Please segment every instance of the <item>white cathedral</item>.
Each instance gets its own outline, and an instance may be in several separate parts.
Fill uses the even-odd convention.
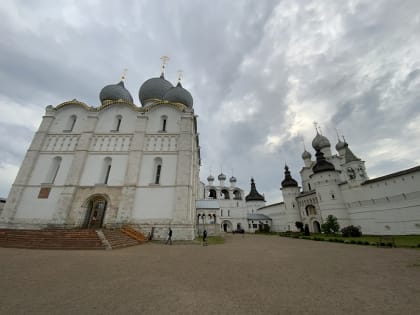
[[[301,188],[291,176],[287,165],[281,186],[283,202],[266,206],[265,195],[259,194],[253,178],[249,194],[236,185],[237,179],[232,176],[226,185],[227,176],[222,173],[218,176],[218,186],[212,174],[207,178],[208,185],[199,181],[200,147],[197,129],[197,117],[194,113],[192,95],[178,82],[176,86],[164,78],[164,64],[161,76],[149,79],[140,86],[139,95],[141,106],[137,106],[128,90],[124,86],[124,81],[106,86],[100,92],[101,103],[97,108],[74,99],[55,106],[47,106],[41,124],[32,141],[5,204],[2,199],[0,210],[0,228],[114,228],[129,224],[145,233],[152,231],[156,239],[164,238],[170,226],[174,232],[174,239],[192,239],[206,229],[212,234],[235,231],[252,232],[268,228],[272,231],[296,230],[295,221],[303,222],[313,232],[320,232],[320,226],[329,214],[336,216],[341,227],[352,225],[360,226],[364,234],[420,234],[420,166],[369,180],[363,161],[355,156],[345,141],[339,141],[336,146],[337,154],[332,155],[330,141],[318,131],[312,143],[317,156],[315,161],[306,149],[302,156],[304,165],[301,171]]]

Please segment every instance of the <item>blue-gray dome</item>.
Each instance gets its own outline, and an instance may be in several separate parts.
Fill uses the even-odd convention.
[[[177,103],[181,103],[191,108],[193,105],[193,99],[191,95],[187,90],[183,88],[181,83],[179,81],[175,88],[174,87],[167,91],[165,95],[164,96],[164,100],[171,102]]]
[[[219,181],[224,180],[226,180],[226,175],[222,173],[220,175],[219,173],[218,179]]]
[[[142,105],[144,106],[146,101],[152,99],[156,99],[163,100],[165,95],[167,91],[174,87],[172,84],[164,78],[163,73],[160,77],[156,78],[152,78],[148,80],[143,83],[139,90],[139,98]]]
[[[211,182],[209,181],[214,181],[214,177],[211,175],[210,174],[207,178],[208,181]]]
[[[113,84],[105,86],[101,91],[99,97],[102,105],[104,101],[110,100],[114,101],[117,100],[121,100],[133,103],[133,99],[129,91],[125,88],[124,83],[125,82],[121,81],[117,84]]]
[[[312,143],[312,147],[316,150],[320,150],[327,147],[330,147],[331,145],[328,139],[324,136],[317,133],[316,137],[313,139]]]
[[[229,181],[232,183],[236,183],[237,181],[236,177],[232,176],[232,178],[231,176]]]

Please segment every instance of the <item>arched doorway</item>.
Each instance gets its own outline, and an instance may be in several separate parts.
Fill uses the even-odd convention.
[[[320,225],[318,221],[313,221],[313,232],[316,233],[320,233],[321,231]]]
[[[226,220],[222,222],[221,226],[223,231],[226,232],[231,232],[232,230],[232,223],[229,221]]]
[[[83,227],[85,228],[94,229],[98,229],[102,227],[105,214],[107,206],[107,200],[102,196],[93,196],[88,202],[86,214],[84,223]]]

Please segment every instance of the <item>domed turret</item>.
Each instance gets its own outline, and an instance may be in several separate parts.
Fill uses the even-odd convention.
[[[334,165],[326,160],[322,151],[318,150],[317,149],[316,156],[317,158],[316,163],[313,167],[312,169],[314,173],[318,173],[328,171],[335,171],[335,169]]]
[[[208,183],[209,182],[213,182],[214,181],[214,177],[211,175],[210,174],[207,178]]]
[[[106,101],[112,101],[121,100],[133,103],[133,99],[129,91],[125,88],[124,83],[125,82],[121,81],[117,84],[113,84],[105,86],[101,91],[99,97],[102,104]]]
[[[139,90],[139,99],[142,105],[145,106],[145,103],[149,100],[163,100],[165,95],[173,86],[170,82],[165,79],[163,73],[160,77],[156,78],[152,78],[148,80],[143,83]]]
[[[232,183],[236,183],[237,181],[236,177],[232,176],[233,177],[230,177],[229,181]]]
[[[218,175],[218,179],[219,181],[223,181],[226,180],[226,175],[225,175],[222,173]]]
[[[183,88],[181,82],[177,82],[179,83],[174,87],[168,90],[164,96],[164,100],[175,103],[181,103],[191,108],[193,105],[193,99],[191,95],[187,90]]]
[[[290,187],[298,187],[298,185],[297,181],[293,179],[290,173],[288,166],[286,164],[285,169],[285,177],[281,184],[283,188]]]
[[[245,198],[247,202],[250,201],[264,201],[265,203],[265,199],[263,195],[259,194],[259,192],[257,191],[255,183],[253,178],[251,178],[251,188],[250,192]]]
[[[311,159],[311,154],[305,149],[303,153],[302,154],[302,158],[303,160],[310,159]]]
[[[340,140],[339,139],[335,147],[338,152],[341,150],[345,149],[348,145],[347,143]]]
[[[325,137],[326,136],[320,135],[317,131],[317,134],[315,138],[313,139],[312,143],[312,147],[316,150],[320,150],[322,149],[331,147],[330,141]]]

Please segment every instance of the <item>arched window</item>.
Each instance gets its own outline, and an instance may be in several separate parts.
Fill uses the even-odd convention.
[[[160,158],[155,158],[154,163],[155,161],[154,174],[154,184],[160,184],[161,173],[162,167],[162,159]]]
[[[115,118],[114,123],[114,130],[111,131],[120,131],[121,121],[122,123],[122,117],[121,115],[117,115]]]
[[[235,190],[233,193],[235,201],[236,200],[241,200],[241,195],[239,190]]]
[[[111,169],[112,161],[113,160],[109,157],[105,157],[103,161],[103,165],[101,175],[100,182],[104,184],[108,184],[109,177]]]
[[[65,129],[64,131],[66,132],[70,132],[73,131],[77,118],[77,116],[76,115],[72,115],[70,116]]]
[[[166,115],[162,115],[164,116],[161,116],[161,129],[162,127],[161,131],[163,132],[166,132],[167,130],[167,123],[168,117]]]
[[[222,199],[230,199],[229,196],[229,192],[225,189],[224,188],[221,192],[221,195]]]
[[[212,189],[211,190],[210,188],[208,197],[211,199],[217,199],[216,194],[216,190]]]
[[[57,156],[53,159],[52,164],[46,178],[46,183],[48,183],[53,184],[55,181],[59,169],[61,164],[62,158],[58,156]]]

